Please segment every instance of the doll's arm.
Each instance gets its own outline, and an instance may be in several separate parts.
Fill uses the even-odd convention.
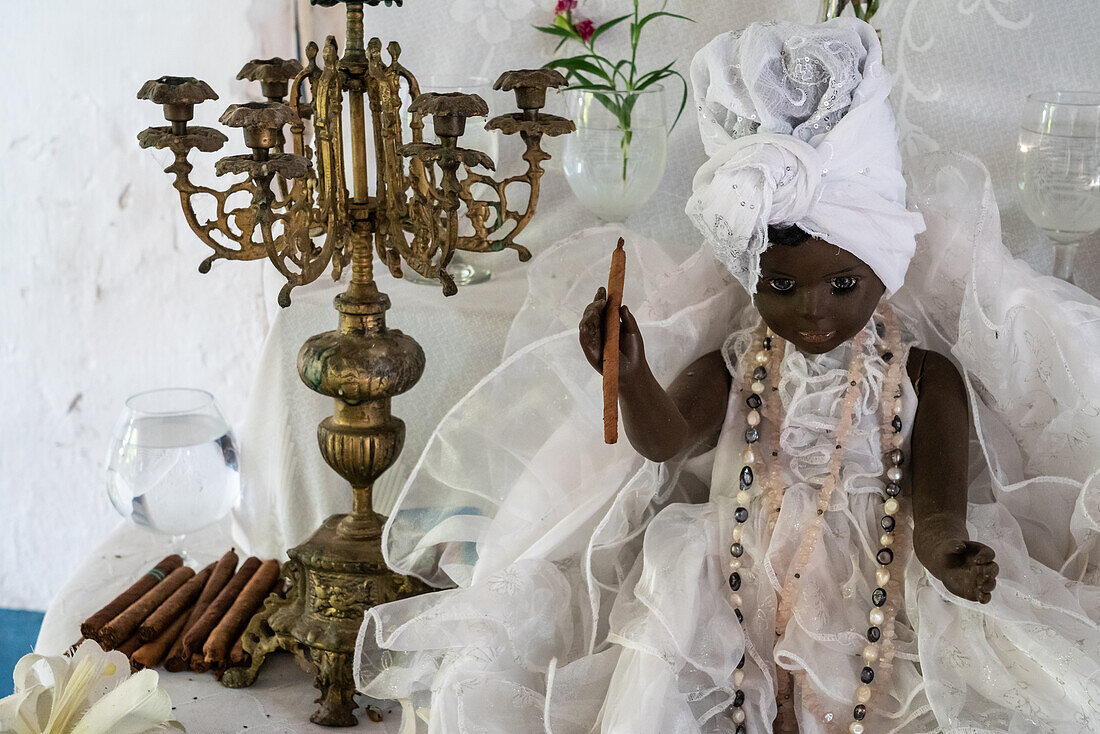
[[[627,307],[620,308],[619,404],[626,435],[631,444],[642,456],[654,461],[665,461],[718,431],[724,419],[730,385],[730,377],[720,353],[716,351],[697,359],[678,376],[666,391],[654,377],[645,358],[644,345],[637,323]],[[580,321],[580,343],[588,361],[598,371],[602,370],[603,312],[606,305],[606,296],[602,287]]]
[[[921,563],[952,592],[971,601],[989,602],[998,570],[992,548],[970,540],[965,524],[967,508],[969,423],[966,391],[962,379],[954,365],[944,356],[932,351],[912,349],[907,367],[911,380],[920,386],[920,396],[913,427],[909,460],[914,514],[914,549]]]

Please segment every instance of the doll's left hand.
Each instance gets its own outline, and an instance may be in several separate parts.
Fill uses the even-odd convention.
[[[983,544],[969,540],[965,527],[947,528],[928,522],[923,529],[919,526],[914,529],[914,547],[921,562],[933,576],[939,579],[949,591],[967,600],[988,603],[995,585],[999,567],[994,561],[995,552]]]

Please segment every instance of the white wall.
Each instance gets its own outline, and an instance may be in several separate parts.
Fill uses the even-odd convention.
[[[141,0],[33,2],[3,0],[0,45],[5,51],[4,107],[0,117],[0,386],[0,607],[42,609],[79,561],[120,519],[105,497],[104,460],[110,433],[127,395],[162,386],[194,386],[212,390],[232,423],[241,419],[266,326],[259,263],[220,263],[205,277],[195,268],[208,251],[185,225],[162,155],[139,149],[134,135],[148,125],[165,125],[159,107],[135,97],[143,81],[165,74],[197,76],[209,82],[222,98],[198,107],[195,123],[213,125],[228,103],[250,99],[249,83],[233,81],[241,65],[250,58],[296,54],[292,0],[189,0],[185,3]],[[192,154],[197,170],[210,171],[218,155]],[[243,149],[238,134],[225,149]]]

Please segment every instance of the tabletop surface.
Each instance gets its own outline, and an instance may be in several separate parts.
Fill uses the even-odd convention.
[[[268,734],[333,731],[309,722],[317,692],[312,686],[312,677],[296,665],[290,654],[278,653],[267,658],[256,682],[247,689],[232,689],[221,686],[211,674],[173,673],[159,670],[160,684],[171,696],[174,718],[195,734],[235,734],[253,732]],[[141,574],[171,551],[168,540],[127,522],[120,525],[85,561],[57,596],[46,613],[36,646],[40,654],[54,655],[62,653],[79,637],[80,623],[124,590]],[[200,567],[222,555],[231,546],[228,523],[224,522],[184,539],[188,565]],[[374,702],[383,713],[383,723],[372,722],[367,717],[362,706],[355,712],[361,723],[353,730],[381,734],[397,734],[400,723],[400,707],[395,704]]]

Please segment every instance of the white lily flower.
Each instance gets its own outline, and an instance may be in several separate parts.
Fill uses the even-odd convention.
[[[158,686],[159,676],[155,671],[145,669],[132,676],[127,657],[118,651],[105,652],[95,641],[87,640],[82,643],[71,657],[28,654],[19,659],[14,671],[14,693],[0,701],[0,734],[143,734],[168,731],[185,731],[182,725],[171,719],[171,701],[166,691]]]

